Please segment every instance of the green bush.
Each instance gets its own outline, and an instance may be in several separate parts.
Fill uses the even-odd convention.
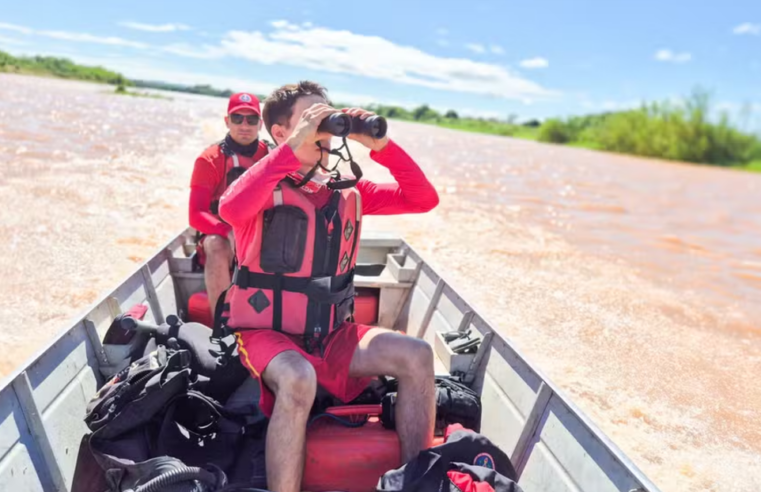
[[[540,128],[538,137],[540,141],[578,145],[615,152],[665,159],[726,166],[749,163],[761,158],[761,141],[758,136],[744,133],[736,128],[725,113],[713,118],[709,93],[697,88],[683,103],[655,103],[643,105],[639,109],[569,118],[565,120],[555,119],[546,121]]]
[[[417,121],[438,120],[440,117],[439,113],[432,109],[427,105],[422,105],[412,111],[413,118]]]
[[[572,136],[571,125],[558,119],[549,119],[540,127],[538,135],[538,141],[562,144],[568,143],[573,140]]]
[[[716,121],[711,121],[710,94],[697,89],[683,104],[666,103],[645,105],[639,109],[612,115],[604,124],[589,135],[604,149],[617,152],[698,163],[708,163],[727,166],[738,163],[747,163],[761,156],[761,143],[757,136],[744,133],[734,127],[726,113],[721,114]]]

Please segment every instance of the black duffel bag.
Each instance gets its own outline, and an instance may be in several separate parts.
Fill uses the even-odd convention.
[[[264,437],[267,421],[254,404],[234,411],[226,408],[210,396],[195,388],[206,388],[207,378],[199,378],[191,369],[191,355],[189,350],[159,346],[121,371],[102,387],[88,405],[85,420],[92,433],[87,440],[91,455],[103,471],[109,492],[140,490],[160,490],[169,485],[181,487],[173,490],[202,490],[216,490],[231,482],[242,482],[251,487],[266,487],[264,460]]]
[[[480,432],[482,408],[479,395],[460,381],[457,376],[436,376],[435,380],[436,388],[436,417],[435,430],[440,434],[449,424],[459,424],[476,432]],[[395,429],[395,406],[397,399],[397,391],[398,385],[396,379],[387,379],[384,386],[385,395],[381,398],[382,410],[381,420],[384,426],[389,429]]]

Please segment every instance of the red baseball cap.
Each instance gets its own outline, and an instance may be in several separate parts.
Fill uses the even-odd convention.
[[[258,115],[261,116],[260,103],[258,99],[255,95],[248,93],[237,93],[230,96],[227,114],[230,114],[241,109],[249,109],[253,111]]]

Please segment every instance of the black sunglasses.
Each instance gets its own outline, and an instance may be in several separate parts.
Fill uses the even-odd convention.
[[[230,120],[233,124],[238,125],[242,124],[245,119],[249,125],[253,126],[258,125],[260,117],[256,114],[244,115],[236,113],[229,114]]]

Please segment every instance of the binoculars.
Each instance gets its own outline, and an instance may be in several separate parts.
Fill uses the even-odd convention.
[[[323,132],[330,133],[339,137],[345,137],[351,133],[358,134],[365,134],[377,139],[383,138],[386,134],[387,128],[387,123],[385,117],[374,115],[363,120],[358,116],[353,117],[345,113],[334,113],[323,119],[318,128],[318,132]]]

